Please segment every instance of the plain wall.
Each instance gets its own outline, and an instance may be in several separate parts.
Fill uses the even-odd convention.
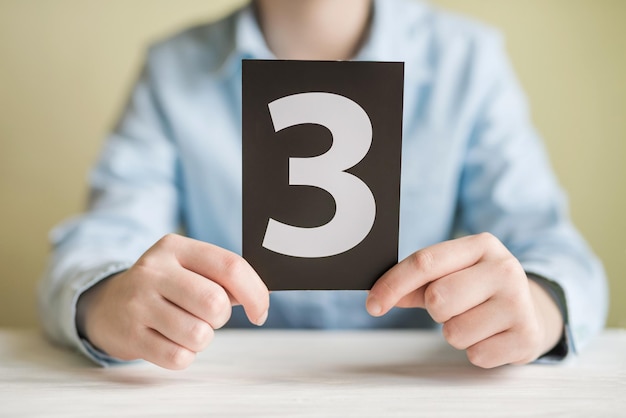
[[[34,326],[36,322],[35,288],[45,264],[48,248],[47,233],[56,223],[83,210],[86,193],[86,175],[101,146],[102,140],[118,115],[149,42],[189,24],[214,19],[243,2],[231,0],[0,0],[0,274],[0,326]],[[468,14],[499,28],[505,35],[510,55],[529,98],[536,126],[545,139],[555,169],[569,196],[573,220],[605,263],[611,286],[610,326],[626,327],[626,192],[626,1],[620,0],[443,0],[436,2],[449,9]]]

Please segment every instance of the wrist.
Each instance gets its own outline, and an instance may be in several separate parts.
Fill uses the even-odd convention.
[[[533,279],[529,279],[529,286],[530,292],[535,308],[535,314],[542,333],[540,350],[539,351],[539,357],[549,352],[562,340],[564,331],[564,319],[559,304],[547,290]]]
[[[93,344],[93,341],[90,337],[90,323],[92,322],[94,309],[100,297],[109,281],[121,273],[116,273],[106,277],[95,284],[80,295],[77,301],[76,308],[76,315],[75,319],[77,331],[79,336]]]

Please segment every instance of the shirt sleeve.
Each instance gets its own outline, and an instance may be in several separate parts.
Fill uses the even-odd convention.
[[[116,361],[96,350],[80,338],[76,326],[76,304],[80,295],[101,280],[129,267],[155,242],[165,234],[177,231],[179,227],[179,207],[178,162],[176,150],[168,130],[168,126],[159,106],[159,99],[153,86],[154,80],[148,60],[131,94],[126,108],[117,126],[106,140],[99,159],[90,177],[90,197],[87,212],[67,221],[53,230],[50,235],[53,250],[38,290],[38,307],[44,332],[54,342],[76,348],[99,364],[109,364]]]
[[[500,37],[494,36],[487,39],[476,49],[475,58],[468,76],[468,83],[481,100],[467,149],[459,192],[461,229],[469,233],[489,232],[497,236],[518,259],[527,273],[547,280],[556,295],[560,294],[563,298],[562,308],[566,325],[567,342],[571,352],[582,347],[604,327],[607,311],[607,285],[602,265],[570,221],[564,193],[557,181],[548,161],[546,152],[538,135],[532,126],[524,96],[509,64]]]

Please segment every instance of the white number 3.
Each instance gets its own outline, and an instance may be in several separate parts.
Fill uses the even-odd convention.
[[[275,252],[290,256],[312,258],[332,256],[348,251],[360,243],[368,235],[375,221],[376,211],[375,199],[370,189],[361,179],[345,171],[359,163],[367,154],[372,142],[372,127],[370,119],[362,107],[353,101],[341,95],[319,92],[310,92],[286,96],[269,103],[269,110],[276,132],[299,124],[316,124],[324,126],[331,132],[333,140],[331,148],[322,155],[306,158],[290,157],[289,162],[289,185],[302,185],[313,186],[324,189],[333,196],[336,206],[335,216],[326,224],[316,227],[299,227],[285,224],[270,218],[268,223],[263,242],[263,247]]]

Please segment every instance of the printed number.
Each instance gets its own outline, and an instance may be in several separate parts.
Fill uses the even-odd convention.
[[[370,189],[361,179],[344,171],[359,163],[368,153],[372,140],[372,125],[367,113],[355,102],[341,95],[319,92],[310,92],[287,96],[273,101],[268,106],[276,132],[299,124],[316,124],[324,126],[331,132],[333,140],[331,147],[327,152],[319,156],[304,158],[289,157],[289,185],[301,185],[314,186],[325,190],[331,194],[335,201],[336,207],[335,215],[327,224],[316,227],[300,227],[284,224],[270,217],[262,245],[269,250],[286,255],[297,257],[316,258],[336,255],[348,251],[357,245],[368,235],[375,221],[376,206],[374,197]]]

